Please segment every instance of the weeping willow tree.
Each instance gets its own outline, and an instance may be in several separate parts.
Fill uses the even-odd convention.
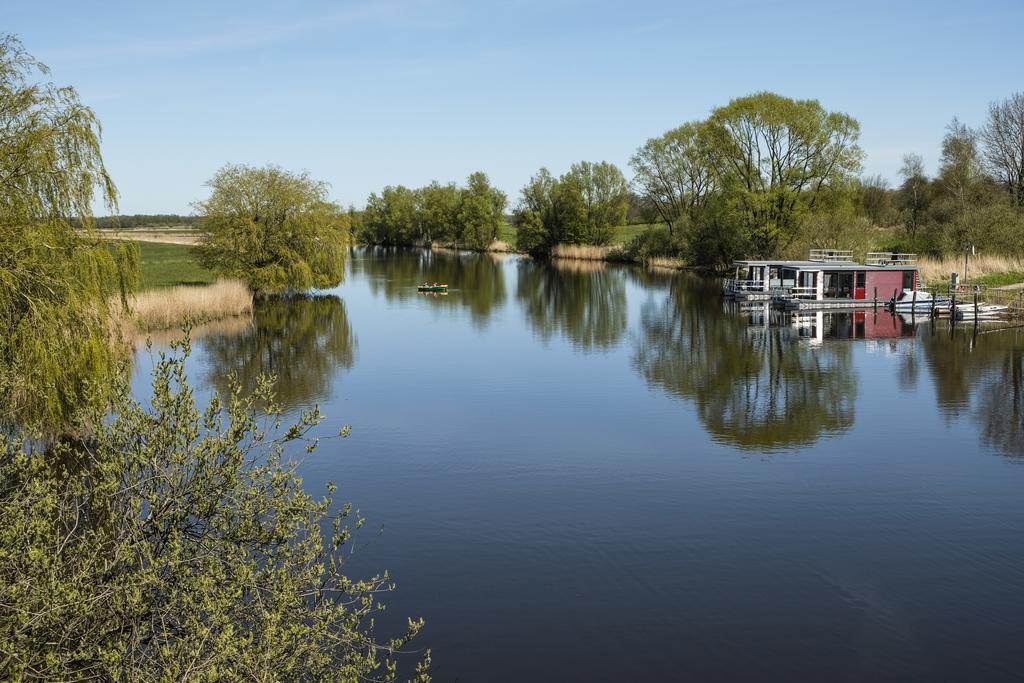
[[[203,264],[216,272],[245,280],[256,293],[291,292],[336,286],[343,278],[347,239],[345,233],[346,217],[337,205],[327,201],[327,184],[313,179],[306,173],[292,173],[272,165],[260,168],[241,165],[226,165],[207,184],[211,191],[209,198],[194,205],[200,215],[199,227],[201,239],[198,249]]]
[[[127,302],[127,293],[138,283],[137,250],[124,244],[114,249],[88,236],[93,226],[92,205],[97,200],[112,210],[116,208],[117,191],[103,162],[100,149],[101,127],[93,111],[81,103],[75,89],[38,81],[49,74],[47,67],[32,57],[15,36],[0,35],[0,330],[0,408],[2,420],[54,425],[65,421],[86,395],[96,396],[87,388],[109,374],[117,366],[110,328],[110,301]],[[84,236],[75,232],[73,221],[85,226]]]

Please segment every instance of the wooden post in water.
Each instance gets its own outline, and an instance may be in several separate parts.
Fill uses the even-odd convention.
[[[874,310],[877,314],[878,293],[878,289],[876,285],[874,288],[874,296],[873,294],[874,302]]]
[[[915,288],[912,293],[912,308],[911,310],[912,314],[912,319],[916,314],[916,305],[917,291]]]
[[[978,290],[975,286],[973,301],[974,315],[974,325],[976,329],[978,325]]]

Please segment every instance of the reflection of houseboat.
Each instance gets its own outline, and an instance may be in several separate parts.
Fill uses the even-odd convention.
[[[735,277],[725,281],[725,295],[741,301],[768,300],[788,309],[818,309],[860,307],[883,304],[904,290],[915,290],[918,284],[918,271],[913,254],[869,253],[863,264],[852,261],[852,252],[839,250],[812,250],[807,261],[761,260],[743,260],[735,262]]]
[[[913,321],[901,316],[882,311],[874,312],[864,310],[841,312],[828,312],[820,310],[811,312],[795,311],[789,313],[792,327],[796,328],[800,337],[809,339],[813,342],[821,343],[826,339],[849,340],[874,340],[910,337],[915,336],[915,325]]]

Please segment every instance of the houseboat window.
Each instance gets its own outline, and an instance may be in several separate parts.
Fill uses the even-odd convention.
[[[824,298],[852,298],[853,294],[854,278],[854,272],[832,272],[824,274]]]
[[[866,273],[863,271],[858,271],[856,274],[856,289],[864,289],[866,286]]]
[[[914,289],[914,271],[903,271],[903,289]]]

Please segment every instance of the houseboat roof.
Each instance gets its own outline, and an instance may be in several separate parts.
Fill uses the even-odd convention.
[[[860,271],[918,270],[917,265],[905,263],[895,263],[891,265],[873,265],[862,264],[852,261],[816,261],[806,260],[802,261],[778,260],[737,260],[732,264],[737,267],[750,266],[773,266],[798,270]]]

